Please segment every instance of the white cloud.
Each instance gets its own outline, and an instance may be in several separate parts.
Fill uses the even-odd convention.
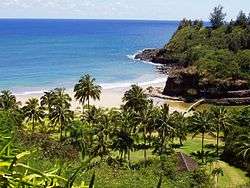
[[[191,18],[198,18],[207,19],[209,13],[213,7],[219,4],[223,5],[228,13],[228,19],[235,17],[240,9],[243,9],[245,12],[250,11],[250,0],[208,0],[204,1],[200,0],[132,0],[0,0],[0,17],[35,17],[39,18],[43,17],[58,18],[110,18],[141,19],[180,19],[184,17]]]

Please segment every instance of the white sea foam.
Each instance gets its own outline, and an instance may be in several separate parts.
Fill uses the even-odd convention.
[[[101,85],[103,89],[108,89],[121,88],[125,88],[129,87],[134,84],[136,84],[140,86],[153,85],[151,84],[165,83],[167,79],[168,78],[156,78],[156,79],[149,81],[143,82],[139,82],[133,81],[135,82],[118,83],[103,83],[99,85]]]
[[[43,94],[46,90],[36,90],[32,91],[27,91],[14,93],[16,96],[20,96],[33,95]]]
[[[128,53],[127,58],[134,61],[135,62],[141,62],[147,64],[156,65],[157,66],[161,66],[159,64],[148,61],[141,60],[139,59],[135,59],[135,56],[141,53],[145,50],[149,50],[154,48],[144,48],[146,49],[135,51],[137,52],[133,54],[129,54]]]

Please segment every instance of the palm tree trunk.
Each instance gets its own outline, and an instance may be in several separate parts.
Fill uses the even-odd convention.
[[[34,122],[34,115],[32,118],[32,133],[34,133],[34,125],[35,127]]]
[[[146,168],[147,155],[146,142],[146,128],[144,125],[144,148],[145,146],[144,151],[144,164]]]
[[[204,163],[204,132],[202,132],[202,151],[201,149],[202,157],[202,163]]]
[[[131,163],[130,160],[130,149],[128,149],[128,159],[129,167]]]
[[[60,119],[60,141],[62,141],[62,136],[63,132],[62,134],[63,130],[62,125],[62,121]]]
[[[89,96],[87,97],[88,105],[87,103],[88,109],[89,111],[90,109],[90,100]]]
[[[219,156],[219,130],[220,132],[219,127],[217,127],[217,133],[216,138],[217,136],[216,140],[217,138],[216,148],[216,152],[218,158]]]
[[[183,138],[179,137],[179,141],[181,146],[183,146],[182,139]]]

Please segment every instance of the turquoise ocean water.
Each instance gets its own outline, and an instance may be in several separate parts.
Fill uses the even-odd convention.
[[[15,93],[20,95],[25,94],[38,93],[56,87],[72,88],[82,74],[88,73],[95,77],[98,83],[107,88],[127,86],[133,83],[151,83],[161,81],[163,76],[157,70],[156,66],[152,64],[135,61],[132,58],[135,53],[146,48],[162,47],[170,38],[178,26],[178,22],[170,21],[137,21],[115,20],[44,20],[12,19],[2,19],[0,22],[0,90],[5,89],[11,89]]]

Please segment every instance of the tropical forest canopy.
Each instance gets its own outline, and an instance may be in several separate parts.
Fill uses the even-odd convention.
[[[205,27],[200,19],[195,21],[184,19],[180,22],[178,29],[173,36],[169,43],[165,45],[164,49],[160,53],[161,56],[174,62],[180,63],[186,67],[186,69],[182,71],[192,74],[197,74],[200,78],[200,83],[201,85],[208,81],[212,83],[215,81],[218,83],[228,81],[229,83],[236,80],[243,80],[249,84],[250,78],[250,13],[248,16],[243,12],[241,10],[235,21],[234,19],[229,22],[224,21],[226,15],[223,11],[223,7],[219,6],[214,8],[214,9],[210,16],[210,25]]]

